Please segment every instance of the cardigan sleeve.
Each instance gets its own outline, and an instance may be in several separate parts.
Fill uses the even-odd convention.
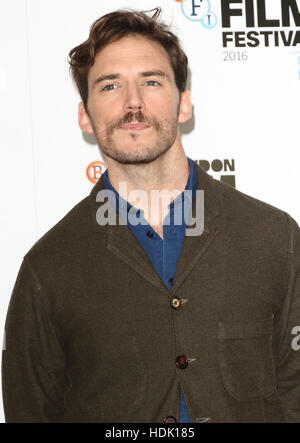
[[[278,316],[276,330],[277,328],[278,352],[277,388],[278,393],[287,422],[300,422],[300,229],[296,222],[289,216],[289,220],[290,230],[288,252],[288,263],[289,275],[287,291]]]
[[[63,393],[66,385],[65,368],[65,358],[63,350],[43,306],[43,291],[25,257],[18,274],[9,305],[6,319],[4,341],[2,356],[2,383],[3,403],[6,422],[42,422],[46,423],[62,421],[64,413]]]

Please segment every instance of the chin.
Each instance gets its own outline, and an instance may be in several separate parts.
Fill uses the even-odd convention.
[[[121,152],[110,152],[104,153],[110,157],[114,160],[120,163],[125,164],[147,164],[152,162],[156,160],[159,156],[163,154],[163,152],[159,152],[147,149],[141,147],[140,149],[135,149],[135,152],[130,152],[130,148],[126,149],[125,147]]]

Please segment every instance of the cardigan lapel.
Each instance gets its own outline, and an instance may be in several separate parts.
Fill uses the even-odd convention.
[[[127,230],[124,226],[120,229],[116,229],[112,231],[109,237],[107,246],[109,250],[117,256],[138,273],[146,280],[158,289],[168,295],[168,290],[160,278],[146,253],[129,228]]]
[[[194,162],[197,174],[197,190],[203,190],[204,206],[204,223],[203,230],[201,235],[189,236],[185,235],[180,256],[177,265],[172,291],[172,295],[174,295],[204,254],[214,241],[218,233],[217,227],[215,223],[215,218],[220,215],[220,208],[218,194],[216,187],[217,182],[212,178],[195,162]],[[196,201],[194,196],[192,207],[192,214],[195,219],[196,216]]]
[[[103,178],[100,178],[92,190],[89,197],[90,208],[93,221],[94,229],[98,232],[104,233],[108,236],[107,243],[107,249],[128,265],[142,277],[162,292],[167,295],[169,292],[157,273],[152,263],[144,250],[133,234],[130,228],[126,228],[125,221],[117,211],[116,216],[117,221],[115,225],[108,224],[103,226],[98,224],[96,220],[96,212],[102,204],[96,203],[96,197],[99,191],[105,190],[103,182]],[[107,198],[107,203],[111,210],[115,212],[115,208]],[[120,219],[123,223],[118,223]]]

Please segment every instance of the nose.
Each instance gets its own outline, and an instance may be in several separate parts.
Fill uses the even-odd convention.
[[[138,87],[137,85],[128,85],[127,87],[125,100],[124,107],[125,112],[132,112],[143,111],[145,110],[145,106],[141,92]]]

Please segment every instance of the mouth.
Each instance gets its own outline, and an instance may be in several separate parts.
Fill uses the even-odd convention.
[[[140,131],[146,129],[150,127],[148,124],[144,123],[130,123],[130,124],[123,125],[121,129],[131,131]]]

